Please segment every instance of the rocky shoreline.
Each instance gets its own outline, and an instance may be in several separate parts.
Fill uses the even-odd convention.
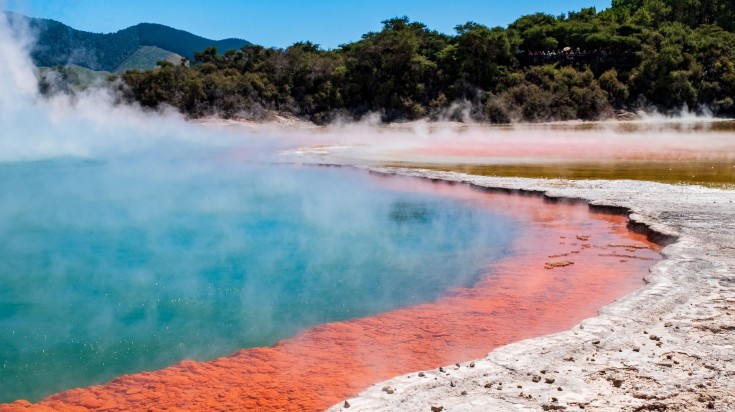
[[[704,410],[735,411],[735,243],[735,191],[634,181],[566,180],[483,177],[458,173],[396,168],[380,168],[373,171],[468,183],[495,190],[540,192],[550,198],[569,198],[587,200],[593,207],[629,211],[633,228],[649,230],[667,240],[677,239],[663,250],[665,260],[655,265],[646,277],[646,286],[601,309],[599,316],[585,320],[569,331],[519,342],[494,350],[483,359],[405,375],[374,385],[355,398],[333,406],[330,410],[473,411],[561,410],[630,411],[691,411]]]

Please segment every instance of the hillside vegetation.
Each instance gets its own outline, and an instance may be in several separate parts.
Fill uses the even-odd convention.
[[[159,61],[166,61],[174,64],[178,64],[181,62],[182,56],[154,46],[142,46],[123,61],[115,70],[116,73],[123,73],[129,70],[144,68],[153,68],[157,66]]]
[[[52,68],[42,67],[38,69],[38,80],[39,90],[42,95],[51,95],[57,93],[63,93],[70,94],[92,88],[103,87],[108,86],[111,73],[104,71],[94,71],[87,68],[75,65],[68,65],[64,66],[57,66]]]
[[[71,65],[77,65],[96,71],[116,72],[129,68],[154,68],[156,60],[145,59],[145,55],[151,55],[151,49],[145,47],[154,47],[169,53],[164,56],[159,53],[158,60],[164,60],[178,54],[189,59],[194,59],[194,53],[209,47],[216,47],[223,50],[240,48],[251,43],[240,39],[229,39],[218,41],[208,39],[162,25],[144,23],[121,30],[115,33],[103,34],[80,31],[54,20],[30,18],[14,13],[7,13],[9,20],[23,20],[37,38],[35,47],[32,51],[31,56],[35,64],[40,67],[49,67]],[[139,56],[134,57],[140,65],[132,66],[129,59],[137,52]]]
[[[655,109],[666,113],[683,110],[708,111],[724,116],[735,115],[735,0],[614,0],[609,8],[599,12],[592,7],[558,16],[539,13],[523,16],[505,28],[491,28],[471,22],[457,26],[455,35],[441,34],[405,17],[386,20],[381,31],[367,33],[358,41],[327,51],[309,42],[299,42],[283,50],[250,45],[221,54],[213,47],[195,54],[192,67],[165,63],[153,71],[129,71],[123,75],[122,97],[151,108],[170,104],[193,118],[210,115],[258,118],[276,110],[321,123],[342,117],[358,119],[370,113],[379,113],[384,121],[406,120],[422,118],[471,119],[494,122],[596,119],[613,116],[616,110]]]

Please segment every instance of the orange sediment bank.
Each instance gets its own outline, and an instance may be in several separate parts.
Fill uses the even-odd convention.
[[[453,290],[445,297],[434,302],[396,310],[371,317],[320,325],[268,348],[245,349],[230,356],[206,362],[185,361],[162,370],[123,376],[104,385],[72,390],[54,395],[36,404],[21,401],[0,406],[0,411],[168,410],[320,410],[355,395],[372,384],[398,375],[482,357],[492,349],[515,341],[565,330],[582,320],[595,315],[600,307],[643,285],[642,279],[654,261],[660,259],[659,248],[643,235],[628,231],[626,217],[591,212],[586,204],[550,203],[541,198],[481,192],[464,186],[441,183],[411,186],[411,179],[386,179],[387,185],[398,185],[401,190],[430,190],[458,198],[518,219],[522,228],[509,256],[487,268],[487,274],[472,288]]]

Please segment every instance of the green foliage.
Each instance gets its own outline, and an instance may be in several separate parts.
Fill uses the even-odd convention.
[[[522,77],[511,80],[514,84],[498,95],[489,100],[485,108],[486,115],[492,120],[501,122],[516,121],[532,121],[564,120],[585,119],[592,120],[601,118],[610,108],[606,93],[601,89],[599,84],[590,70],[580,72],[571,67],[541,66],[536,66],[523,70]]]
[[[93,71],[80,66],[70,65],[65,66],[59,66],[52,68],[42,68],[38,69],[38,77],[39,91],[44,95],[51,95],[57,93],[65,93],[72,94],[78,91],[103,86],[108,81],[114,81],[115,79],[111,73],[102,71]]]
[[[360,40],[327,51],[310,42],[299,42],[285,49],[248,45],[220,54],[216,47],[202,47],[192,56],[193,66],[164,65],[146,72],[135,71],[124,74],[123,97],[154,109],[162,104],[172,105],[192,117],[216,114],[228,117],[260,117],[272,111],[284,112],[320,123],[345,115],[359,118],[369,113],[379,113],[384,121],[405,120],[420,118],[461,118],[465,112],[477,120],[498,122],[596,119],[611,116],[615,109],[636,110],[643,101],[661,111],[707,108],[720,115],[735,115],[735,36],[733,28],[735,0],[614,0],[607,10],[588,8],[558,16],[537,13],[521,17],[506,28],[492,28],[471,22],[457,26],[455,35],[443,35],[405,17],[385,20],[380,31],[365,34]]]
[[[483,90],[494,90],[501,79],[508,73],[508,68],[513,66],[515,62],[514,52],[517,45],[510,39],[507,32],[500,28],[490,29],[484,26],[471,22],[456,27],[458,35],[449,47],[445,49],[443,55],[447,73],[460,80],[472,79],[471,83]],[[456,97],[472,97],[465,94]]]
[[[619,78],[617,70],[613,68],[603,73],[598,80],[601,89],[608,93],[608,99],[615,107],[620,108],[624,106],[630,95],[628,88]]]
[[[612,8],[629,16],[637,15],[640,19],[649,19],[648,22],[658,24],[665,22],[680,22],[691,27],[697,27],[701,25],[717,25],[726,30],[732,31],[735,27],[735,1],[731,0],[612,0]]]
[[[123,73],[129,70],[139,69],[144,70],[156,66],[158,61],[167,61],[173,64],[177,64],[181,62],[182,57],[178,55],[154,46],[142,46],[135,52],[121,63],[115,70],[116,73]]]
[[[360,41],[346,45],[336,52],[343,59],[346,72],[344,97],[347,108],[352,109],[359,115],[371,111],[382,111],[387,121],[399,118],[417,118],[426,114],[424,109],[442,88],[441,72],[438,70],[437,57],[446,44],[446,36],[429,30],[422,23],[410,22],[407,17],[385,20],[383,30],[377,33],[367,33]]]

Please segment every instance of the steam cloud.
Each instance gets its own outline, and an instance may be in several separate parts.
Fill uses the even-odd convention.
[[[102,88],[95,88],[72,96],[59,94],[47,99],[39,95],[36,71],[29,56],[29,51],[33,46],[32,34],[19,18],[10,21],[3,12],[0,16],[0,51],[4,61],[0,65],[0,124],[2,128],[0,135],[0,161],[26,161],[68,156],[83,156],[118,155],[144,149],[153,145],[166,145],[170,149],[185,143],[211,146],[232,144],[231,136],[224,133],[215,134],[186,124],[180,115],[170,112],[159,114],[144,113],[136,107],[116,104],[111,92]]]

